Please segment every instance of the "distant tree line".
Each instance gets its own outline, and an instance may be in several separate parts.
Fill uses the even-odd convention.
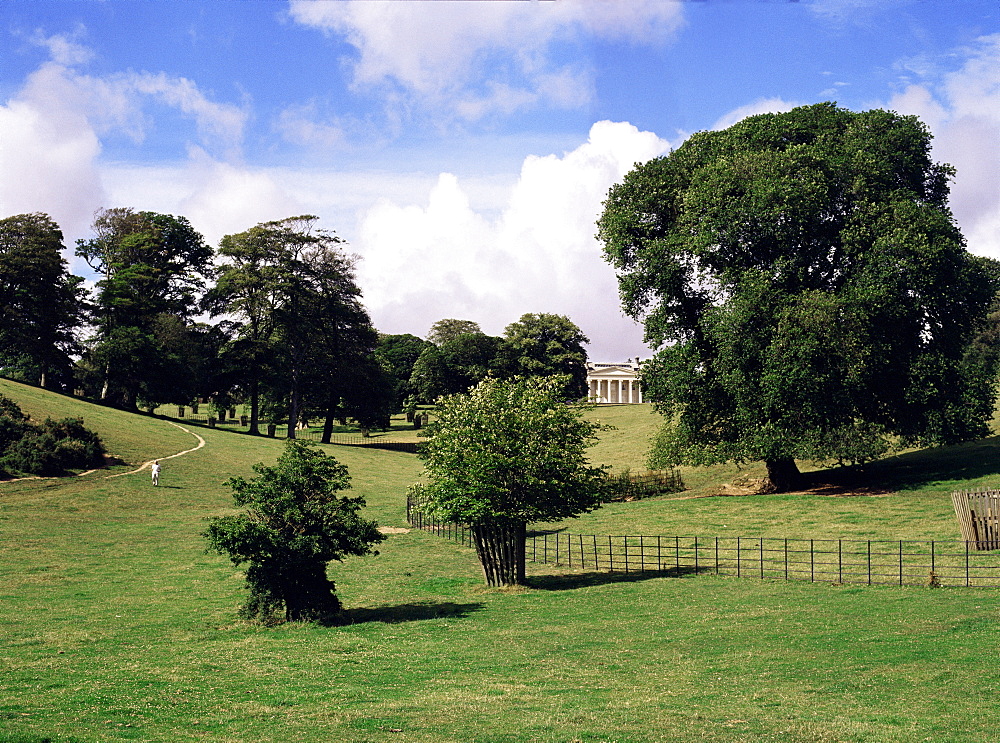
[[[488,376],[569,374],[566,397],[583,397],[587,339],[569,319],[558,315],[525,315],[507,328],[502,339],[488,336],[472,321],[443,320],[433,325],[427,341],[412,335],[381,335],[373,326],[356,282],[356,257],[346,252],[344,241],[309,215],[262,223],[237,234],[226,235],[214,250],[185,218],[124,207],[98,210],[90,238],[78,240],[75,251],[98,275],[92,286],[69,272],[61,229],[46,213],[20,214],[0,221],[0,374],[65,393],[81,388],[87,396],[126,410],[151,409],[164,404],[187,405],[201,398],[222,410],[240,402],[248,405],[251,433],[258,433],[262,423],[287,424],[291,438],[299,421],[322,419],[327,441],[336,421],[351,419],[364,428],[380,428],[406,404],[431,403],[440,395],[464,391]]]

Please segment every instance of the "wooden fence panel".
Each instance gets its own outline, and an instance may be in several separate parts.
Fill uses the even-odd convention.
[[[976,550],[993,550],[1000,549],[1000,490],[988,490],[984,491],[962,491],[952,492],[952,500],[963,538],[974,545]]]

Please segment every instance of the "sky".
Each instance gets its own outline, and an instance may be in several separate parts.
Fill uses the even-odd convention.
[[[1000,4],[993,0],[317,0],[6,0],[0,4],[0,216],[44,211],[63,228],[71,271],[88,276],[88,269],[71,251],[77,239],[88,237],[95,210],[123,206],[185,216],[210,244],[265,221],[313,213],[358,256],[357,281],[378,330],[425,336],[434,321],[445,318],[470,319],[495,336],[526,313],[566,314],[588,335],[590,359],[609,362],[649,356],[640,325],[621,314],[615,273],[603,257],[595,225],[609,188],[637,164],[668,153],[696,131],[724,128],[748,115],[830,100],[855,111],[881,107],[921,117],[934,135],[934,158],[957,167],[950,205],[973,253],[1000,258]]]

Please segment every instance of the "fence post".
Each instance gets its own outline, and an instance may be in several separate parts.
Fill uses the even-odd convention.
[[[614,573],[613,560],[613,547],[612,536],[610,535],[608,536],[609,556],[609,571]]]
[[[838,539],[838,583],[843,583],[842,568],[842,539]]]
[[[762,536],[760,539],[760,577],[762,580],[765,576],[764,565],[764,539]]]
[[[719,537],[715,537],[715,566],[716,574],[719,575]]]
[[[737,537],[737,573],[737,577],[741,577],[741,537]]]
[[[598,554],[597,545],[597,540],[596,535],[592,535],[593,537],[594,554],[595,562],[595,569],[600,570]]]
[[[899,539],[899,585],[902,586],[903,584],[903,541]]]
[[[965,565],[966,583],[966,587],[970,586],[970,574],[969,551],[969,542],[967,539],[965,542]]]
[[[815,571],[814,569],[815,565],[814,539],[810,539],[810,578],[811,582],[816,582],[814,577]]]
[[[785,580],[788,581],[788,539],[784,537],[784,572]]]
[[[627,535],[623,535],[623,544],[624,562],[624,566],[625,574],[629,572],[628,548]]]
[[[867,540],[867,565],[868,581],[868,585],[872,585],[871,560],[871,540]]]
[[[694,538],[694,566],[695,574],[697,575],[699,571],[699,553],[698,538],[696,535]]]

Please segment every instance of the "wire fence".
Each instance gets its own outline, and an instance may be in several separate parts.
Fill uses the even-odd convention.
[[[1000,587],[1000,552],[981,552],[974,542],[959,540],[869,540],[744,537],[622,536],[573,534],[562,532],[529,531],[526,543],[527,560],[537,563],[600,571],[631,573],[708,573],[765,579],[796,580],[845,584]],[[407,502],[407,517],[412,526],[472,547],[471,530],[464,524],[439,522],[424,515],[414,503]]]

